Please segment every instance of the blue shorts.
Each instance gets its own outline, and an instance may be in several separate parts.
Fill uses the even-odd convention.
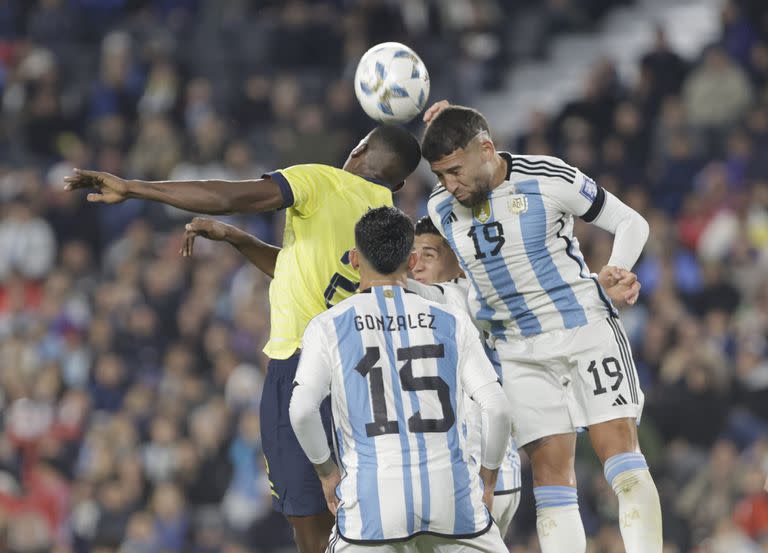
[[[299,360],[299,354],[284,360],[274,359],[269,361],[268,370],[263,389],[260,410],[262,446],[267,465],[273,503],[273,508],[287,516],[309,516],[327,512],[327,506],[320,482],[312,465],[305,455],[293,431],[289,417],[289,406],[293,388],[293,383]],[[331,421],[330,398],[326,398],[321,405],[321,413],[327,437],[331,446]]]

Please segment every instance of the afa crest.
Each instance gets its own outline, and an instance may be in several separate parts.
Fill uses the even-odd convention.
[[[509,211],[513,214],[519,215],[526,212],[528,209],[528,202],[527,197],[523,194],[515,194],[508,197],[507,204]]]
[[[485,202],[473,208],[473,215],[475,219],[479,222],[484,224],[490,219],[491,215],[491,209],[490,200],[486,199]]]

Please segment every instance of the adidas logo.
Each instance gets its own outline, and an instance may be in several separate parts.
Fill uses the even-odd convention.
[[[612,405],[613,406],[618,406],[625,405],[628,403],[624,397],[623,397],[620,393]]]
[[[451,211],[446,217],[444,217],[442,222],[444,226],[452,222],[454,222],[458,220],[458,218],[454,212],[455,211]]]

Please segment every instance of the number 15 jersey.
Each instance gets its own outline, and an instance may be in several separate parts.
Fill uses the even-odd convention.
[[[405,539],[424,532],[450,537],[474,537],[490,528],[491,519],[482,501],[482,490],[476,469],[469,465],[469,453],[461,427],[466,423],[465,393],[471,396],[477,389],[497,381],[497,377],[483,350],[479,336],[468,315],[448,306],[438,305],[398,286],[373,287],[314,318],[307,327],[296,382],[323,392],[330,390],[337,455],[343,476],[337,491],[340,503],[337,513],[338,531],[346,541],[381,542]]]
[[[554,157],[518,155],[501,152],[508,168],[505,181],[489,193],[485,202],[473,208],[464,207],[443,187],[438,185],[430,196],[428,207],[430,218],[451,246],[472,286],[469,293],[470,310],[478,325],[496,340],[508,341],[520,336],[531,336],[558,329],[579,327],[616,314],[594,275],[590,274],[573,233],[574,215],[590,223],[599,215],[605,201],[605,191],[577,169]]]

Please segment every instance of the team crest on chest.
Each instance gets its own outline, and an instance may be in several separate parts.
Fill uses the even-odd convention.
[[[490,200],[486,199],[484,203],[477,206],[473,208],[473,215],[475,219],[479,222],[484,224],[490,219],[491,215],[491,209]]]
[[[519,215],[526,212],[528,209],[528,201],[526,195],[522,194],[515,194],[509,196],[507,200],[507,205],[509,210],[512,214]]]

